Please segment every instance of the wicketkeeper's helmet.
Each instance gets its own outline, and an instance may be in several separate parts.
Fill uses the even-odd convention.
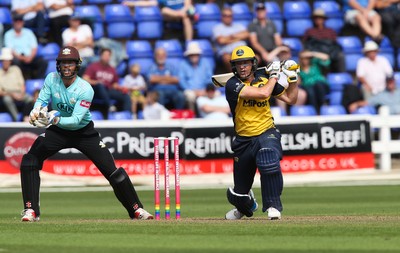
[[[61,77],[66,78],[72,78],[77,75],[79,70],[81,66],[82,61],[79,54],[78,50],[74,47],[70,46],[66,46],[62,48],[61,49],[56,59],[56,68]],[[73,75],[67,77],[63,76],[62,72],[61,71],[61,61],[65,61],[66,60],[71,60],[76,62],[76,67],[74,72]]]

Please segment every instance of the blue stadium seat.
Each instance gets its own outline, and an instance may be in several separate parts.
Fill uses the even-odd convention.
[[[329,85],[331,91],[342,91],[344,85],[353,84],[353,78],[351,74],[347,72],[344,72],[340,73],[328,73],[327,76],[327,81]]]
[[[26,93],[32,96],[35,90],[41,89],[42,88],[44,83],[44,79],[28,79],[25,81]]]
[[[95,41],[96,41],[104,37],[104,30],[103,23],[101,22],[95,22],[93,25],[93,37]]]
[[[128,64],[126,60],[121,60],[123,61],[120,61],[116,68],[117,73],[119,77],[125,76],[127,74],[127,70]]]
[[[253,14],[249,8],[247,3],[243,2],[238,2],[233,4],[232,3],[231,9],[232,7],[233,21],[236,23],[240,23],[246,27],[246,29],[248,25],[253,19]]]
[[[341,91],[332,91],[328,94],[329,100],[329,104],[332,105],[341,105],[342,103],[343,92]]]
[[[0,115],[0,122],[13,122],[13,120],[11,114],[10,114],[7,112],[1,112]]]
[[[57,58],[60,48],[58,44],[56,43],[52,42],[45,45],[38,46],[38,55],[44,57],[42,58],[48,61],[54,60]]]
[[[290,115],[293,116],[313,116],[317,115],[316,109],[311,105],[295,105],[290,107]]]
[[[363,46],[361,40],[356,36],[339,36],[337,39],[338,43],[342,46],[344,54],[345,53],[362,53],[362,48]]]
[[[303,46],[302,42],[300,38],[294,38],[296,37],[291,38],[287,37],[283,37],[282,40],[283,44],[291,48],[292,54],[292,55],[296,55],[301,51],[303,50]]]
[[[325,0],[318,0],[313,3],[313,9],[322,9],[326,12],[325,13],[328,18],[337,18],[342,19],[343,17],[343,13],[341,9],[341,7],[339,3],[335,1]]]
[[[10,25],[12,24],[12,19],[10,9],[6,7],[0,7],[0,23]]]
[[[400,71],[396,72],[394,72],[394,76],[397,88],[400,89]]]
[[[1,0],[0,2],[0,6],[11,7],[11,0]]]
[[[107,33],[107,37],[113,39],[130,39],[133,37],[135,30],[135,26],[133,22],[112,22],[107,24],[106,29]]]
[[[56,60],[51,60],[49,61],[48,62],[48,63],[46,71],[46,75],[52,72],[57,72],[56,67]]]
[[[96,5],[82,5],[80,6],[76,6],[74,12],[74,13],[80,17],[88,19],[94,22],[103,22],[103,17],[100,8]]]
[[[220,21],[212,20],[206,20],[204,21],[200,21],[198,22],[196,27],[197,35],[198,38],[211,38],[213,35],[213,30],[214,26],[220,23]]]
[[[147,75],[148,72],[150,68],[154,63],[154,59],[152,58],[131,58],[133,59],[129,59],[128,64],[130,66],[134,64],[139,64],[141,67],[141,74],[146,75]]]
[[[286,23],[286,34],[289,36],[300,37],[304,35],[305,31],[313,26],[312,20],[309,18],[292,18],[294,19],[287,20]]]
[[[104,120],[104,116],[103,115],[100,111],[94,110],[90,112],[91,114],[92,120],[96,121],[97,120]]]
[[[268,17],[271,19],[283,19],[283,17],[281,9],[278,3],[273,1],[269,1],[264,3],[266,8],[267,13],[267,17]]]
[[[288,21],[292,19],[305,18],[310,18],[311,16],[311,7],[308,1],[284,1],[282,11],[283,9],[283,14],[284,18]]]
[[[139,120],[143,120],[144,118],[143,110],[139,110],[137,113],[137,119]]]
[[[153,58],[153,50],[151,44],[148,40],[130,40],[126,42],[126,51],[129,58]]]
[[[106,5],[104,8],[104,21],[108,23],[115,22],[133,22],[134,20],[133,15],[132,15],[129,7],[121,4],[109,4],[111,5]]]
[[[135,27],[134,20],[133,16],[130,11],[130,8],[124,5],[120,4],[109,4],[104,7],[104,20],[107,24],[106,28],[108,37],[114,39],[131,39],[135,31]]]
[[[167,51],[168,57],[183,57],[183,49],[181,44],[179,40],[175,39],[167,39],[165,40],[157,40],[155,43],[155,47],[153,48],[157,48],[161,47],[165,49]]]
[[[136,7],[135,10],[135,16],[134,14],[136,25],[137,31],[137,35],[139,39],[158,39],[162,38],[163,32],[163,23],[161,14],[160,10],[158,6],[151,6],[147,7]]]
[[[362,114],[373,115],[377,114],[377,111],[375,107],[374,106],[366,105],[367,106],[363,106],[356,109],[352,114]]]
[[[132,114],[130,111],[119,111],[115,112],[109,112],[108,117],[109,120],[131,120],[133,119]]]
[[[213,27],[221,21],[221,12],[218,5],[215,3],[206,3],[204,4],[195,4],[195,8],[196,12],[198,15],[198,20],[196,25],[195,23],[195,29],[197,33],[197,37],[200,38],[211,38],[212,36]]]
[[[338,34],[340,34],[341,31],[345,24],[343,18],[330,18],[325,21],[325,26],[332,29]]]
[[[346,71],[353,72],[355,72],[359,59],[363,57],[363,54],[361,53],[349,53],[345,54],[345,65]]]
[[[397,68],[400,69],[400,51],[398,51],[396,59],[397,61]]]
[[[320,109],[320,115],[346,115],[347,113],[344,107],[345,106],[339,105],[322,105]]]
[[[110,4],[114,1],[112,0],[86,0],[88,4],[93,5],[91,4],[100,5]]]
[[[83,1],[84,0],[73,0],[73,2],[75,6],[82,5]]]
[[[203,3],[205,4],[197,3],[199,4],[195,4],[195,8],[196,12],[199,16],[199,20],[197,21],[213,20],[220,21],[221,19],[221,12],[219,6],[215,3]]]

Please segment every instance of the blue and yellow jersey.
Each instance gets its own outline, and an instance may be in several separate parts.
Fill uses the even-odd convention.
[[[228,80],[225,87],[226,94],[226,98],[229,103],[236,133],[240,136],[250,137],[253,136],[257,136],[274,126],[274,122],[270,108],[270,103],[269,105],[270,96],[266,99],[245,99],[240,97],[240,93],[245,86],[261,87],[267,85],[268,79],[263,75],[261,75],[256,72],[255,79],[251,83],[242,81],[235,76]],[[272,92],[272,96],[279,96],[285,91],[284,87],[277,83]]]
[[[86,126],[91,120],[91,115],[89,111],[93,98],[94,94],[93,88],[88,82],[77,76],[75,81],[67,88],[65,86],[60,76],[57,72],[52,72],[47,75],[44,84],[35,103],[34,108],[38,107],[44,104],[49,104],[51,100],[51,108],[60,112],[61,115],[60,120],[57,126],[66,130],[77,130]]]

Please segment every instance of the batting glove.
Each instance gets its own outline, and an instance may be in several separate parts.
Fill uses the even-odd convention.
[[[284,60],[286,61],[282,61],[281,64],[282,69],[284,69],[292,71],[300,71],[300,65],[293,60]]]
[[[290,83],[294,83],[298,81],[298,74],[300,71],[300,66],[293,60],[286,60],[281,63],[282,68],[282,72],[287,76],[287,81]]]
[[[43,125],[47,126],[51,124],[55,125],[58,124],[58,123],[60,119],[60,114],[58,111],[54,110],[47,112],[44,114],[39,116],[38,121],[41,125]]]
[[[269,78],[279,78],[279,73],[281,69],[281,65],[279,61],[275,61],[269,64],[268,65],[266,70],[269,75]]]

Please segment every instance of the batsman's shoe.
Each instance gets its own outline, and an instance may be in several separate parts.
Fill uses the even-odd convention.
[[[39,221],[40,218],[37,216],[36,215],[35,211],[32,209],[24,209],[21,213],[22,216],[21,221],[24,222],[34,222]]]
[[[268,219],[271,220],[277,220],[281,219],[281,215],[280,210],[279,212],[276,208],[272,207],[269,207],[267,210],[268,215]]]
[[[230,220],[238,220],[240,219],[245,215],[239,211],[235,208],[226,213],[225,218],[225,219]],[[258,208],[258,203],[257,203],[252,190],[250,190],[249,194],[254,200],[254,204],[252,210],[254,213]]]
[[[135,219],[142,220],[149,220],[154,218],[153,215],[152,215],[148,212],[142,208],[140,208],[136,210],[134,214],[135,215]]]

